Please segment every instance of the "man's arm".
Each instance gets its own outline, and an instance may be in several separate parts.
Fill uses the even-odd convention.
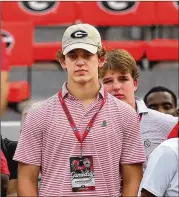
[[[142,164],[138,163],[139,164],[123,164],[122,167],[123,186],[122,192],[122,196],[126,197],[133,196],[131,197],[137,196],[137,195],[142,177],[143,175]]]
[[[123,137],[122,150],[120,160],[123,181],[122,190],[122,196],[137,196],[138,192],[138,191],[142,177],[143,174],[142,165],[146,160],[145,154],[144,152],[144,148],[141,136],[139,122],[137,114],[133,108],[127,105],[126,107],[130,107],[126,112],[124,116],[123,127],[124,128],[123,133]]]
[[[1,174],[1,196],[4,197],[6,196],[8,188],[8,183],[9,179],[8,175],[4,174]]]
[[[1,71],[1,108],[0,113],[1,115],[6,107],[7,101],[9,90],[9,85],[8,81],[9,73],[6,71]]]
[[[7,160],[10,173],[9,182],[8,190],[7,194],[10,196],[17,196],[17,174],[18,166],[18,162],[13,160],[13,158],[15,151],[17,147],[17,143],[19,142],[15,141],[12,141],[6,138],[3,141],[6,147],[7,153],[8,151]]]
[[[8,187],[9,177],[9,172],[6,158],[5,157],[3,152],[2,151],[1,149],[0,151],[0,155],[1,163],[0,161],[1,165],[1,195],[2,197],[6,196]]]
[[[8,73],[10,68],[9,65],[8,58],[7,54],[6,47],[5,43],[3,42],[1,36],[0,38],[0,47],[1,51],[0,58],[0,62],[1,78],[1,101],[0,99],[1,105],[0,114],[2,114],[4,109],[5,109],[7,103],[7,99],[9,90],[9,86],[8,81],[9,73]]]
[[[7,196],[17,196],[17,179],[11,179],[13,180],[9,180],[9,181],[8,187]]]
[[[24,196],[22,197],[29,196],[38,196],[38,178],[40,170],[40,166],[28,165],[21,163],[19,163],[18,168],[18,187],[17,196]]]
[[[14,160],[19,162],[18,165],[18,187],[17,192],[18,196],[36,196],[38,195],[37,190],[38,192],[38,177],[40,169],[41,164],[42,150],[43,132],[46,128],[46,123],[42,117],[45,117],[44,112],[46,115],[46,107],[44,104],[40,104],[31,108],[28,112],[28,114],[24,121],[17,147],[13,158]]]

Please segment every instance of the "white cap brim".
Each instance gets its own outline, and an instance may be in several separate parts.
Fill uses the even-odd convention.
[[[98,47],[96,46],[85,43],[74,43],[76,44],[72,44],[66,47],[63,51],[63,55],[65,55],[72,50],[77,49],[83,49],[88,51],[93,54],[97,53]]]

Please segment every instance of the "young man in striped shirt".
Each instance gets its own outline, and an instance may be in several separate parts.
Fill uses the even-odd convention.
[[[138,118],[133,108],[104,91],[103,85],[99,83],[98,76],[98,69],[103,66],[105,55],[105,51],[102,47],[100,35],[96,28],[88,24],[78,24],[68,27],[64,33],[62,40],[62,53],[59,52],[58,56],[62,66],[67,71],[68,77],[67,82],[63,84],[62,89],[55,95],[30,109],[25,119],[20,138],[14,159],[19,162],[18,181],[18,196],[73,196],[104,197],[119,196],[122,189],[122,196],[136,196],[142,176],[142,164],[145,160],[144,150],[140,133]],[[41,182],[39,192],[37,185],[39,172],[41,172]],[[120,182],[123,175],[123,186]]]
[[[137,91],[138,85],[139,80],[140,70],[136,63],[134,59],[126,50],[121,49],[119,50],[110,50],[107,54],[106,62],[100,70],[99,77],[102,81],[106,90],[107,91],[120,100],[124,101],[133,107],[137,112],[140,123],[142,137],[146,155],[147,159],[153,150],[166,139],[172,129],[178,127],[178,118],[174,117],[170,115],[161,113],[157,111],[147,108],[144,102],[139,98],[134,96],[136,91]],[[146,169],[146,163],[143,168]]]

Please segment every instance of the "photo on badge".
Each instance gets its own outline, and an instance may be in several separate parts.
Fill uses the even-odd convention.
[[[70,171],[71,175],[72,191],[74,192],[91,191],[95,190],[95,182],[94,171],[93,160],[92,156],[83,156],[79,157],[70,157]]]

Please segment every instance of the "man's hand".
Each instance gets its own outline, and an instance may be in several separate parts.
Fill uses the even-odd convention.
[[[9,179],[8,175],[4,174],[1,174],[1,196],[4,197],[6,196],[8,188],[8,183]]]
[[[8,84],[9,73],[6,71],[1,71],[1,101],[0,99],[1,105],[0,114],[2,115],[3,112],[6,107],[7,103],[8,96],[9,90],[9,82]]]

